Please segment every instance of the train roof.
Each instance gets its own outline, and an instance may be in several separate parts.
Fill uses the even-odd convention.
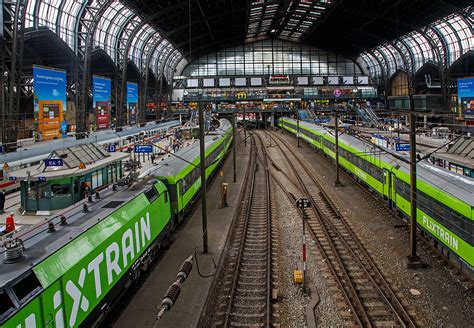
[[[40,142],[33,145],[18,149],[16,152],[8,153],[0,155],[0,163],[8,163],[11,167],[11,163],[28,159],[38,158],[32,162],[34,162],[46,157],[53,151],[65,148],[69,148],[83,144],[92,143],[100,143],[113,142],[118,138],[125,138],[129,136],[136,135],[142,132],[148,131],[160,128],[170,128],[180,125],[180,122],[175,120],[163,123],[150,122],[143,127],[129,127],[117,133],[115,130],[107,130],[91,133],[87,138],[81,139],[70,138],[48,141],[46,148],[44,142]]]
[[[132,190],[126,187],[125,188],[115,192],[110,189],[101,192],[102,198],[89,205],[90,212],[83,213],[81,204],[68,208],[75,210],[71,210],[70,214],[66,214],[68,224],[60,226],[59,223],[60,219],[56,216],[51,217],[56,226],[56,231],[52,233],[48,233],[46,219],[43,226],[33,226],[19,231],[14,237],[22,238],[25,249],[24,253],[25,258],[15,263],[4,263],[0,261],[0,289],[11,282],[16,283],[16,278],[21,279],[23,274],[59,249],[64,246],[90,228],[115,211],[120,207],[133,199],[156,183],[156,180],[151,179]],[[4,247],[1,253],[5,252]]]
[[[451,172],[438,167],[426,161],[418,162],[417,169],[418,179],[426,183],[434,186],[471,206],[474,206],[474,179]],[[408,174],[410,170],[409,164],[399,159],[394,156],[395,152],[389,149],[384,149],[384,152],[379,148],[368,142],[346,134],[339,136],[339,140],[345,144],[362,152],[370,151],[376,153],[380,150],[380,155],[375,155],[386,163],[394,166],[398,165],[400,170]],[[300,121],[300,126],[313,129],[323,134],[333,136],[333,131],[322,126],[311,123]],[[397,154],[398,157],[404,157],[409,161],[409,156]],[[295,122],[297,121],[293,119],[286,119]]]
[[[199,143],[194,143],[190,146],[182,149],[175,154],[177,156],[170,156],[159,163],[156,168],[150,171],[150,175],[162,177],[170,177],[175,176],[185,168],[191,162],[200,156],[200,150]],[[211,147],[214,143],[218,142],[227,131],[232,129],[231,123],[226,119],[219,119],[220,125],[212,134],[205,135],[205,149]]]

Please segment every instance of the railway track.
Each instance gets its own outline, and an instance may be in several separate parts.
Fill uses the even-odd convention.
[[[245,187],[240,209],[237,218],[223,265],[222,280],[218,298],[218,304],[215,314],[214,327],[272,327],[278,317],[277,311],[272,303],[275,296],[276,284],[274,280],[276,267],[276,229],[272,229],[272,200],[269,176],[265,169],[260,169],[256,159],[257,154],[260,150],[255,141],[252,137],[251,145],[252,151],[250,170]]]
[[[299,213],[305,217],[305,222],[318,247],[326,261],[346,304],[345,313],[350,312],[351,316],[345,318],[349,324],[364,327],[415,327],[415,323],[407,312],[374,262],[347,222],[342,216],[316,179],[308,166],[285,141],[275,134],[269,132],[267,135],[277,147],[285,159],[293,177],[286,173],[287,182],[283,182],[272,173],[272,176],[294,205],[296,198],[307,197],[314,206]],[[270,158],[273,166],[278,168],[278,164]]]

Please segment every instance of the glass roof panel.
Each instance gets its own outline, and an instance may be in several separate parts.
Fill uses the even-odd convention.
[[[470,18],[464,18],[459,14],[452,14],[429,25],[419,31],[415,31],[400,37],[399,41],[395,42],[402,51],[404,56],[409,56],[408,60],[411,60],[415,71],[428,61],[432,61],[439,62],[438,53],[442,56],[446,56],[446,62],[449,66],[460,57],[467,52],[474,49],[474,41],[472,24]],[[378,57],[381,61],[385,61],[384,65],[388,64],[388,73],[392,74],[399,68],[403,67],[403,59],[400,54],[392,45],[387,43],[379,46],[373,49],[373,54]],[[367,62],[372,74],[380,74],[374,71],[375,66],[369,63],[371,57],[367,51],[360,56]],[[408,49],[411,51],[404,51]]]
[[[280,6],[279,1],[271,0],[256,0],[251,2],[247,34],[247,40],[259,36],[268,36],[275,33],[282,36],[298,39],[302,37],[309,32],[315,23],[319,21],[324,14],[327,8],[332,5],[333,0],[294,0],[288,1]],[[280,16],[279,11],[283,13]]]
[[[93,8],[100,8],[98,0],[31,0],[27,2],[25,23],[27,28],[35,27],[35,19],[37,22],[38,27],[48,27],[52,30],[73,49],[77,38],[75,34],[75,30],[80,13],[84,14],[86,19],[92,19],[90,12],[86,10],[82,10],[86,3]],[[93,45],[103,48],[115,63],[116,61],[116,48],[120,34],[124,27],[124,24],[131,24],[129,19],[133,19],[133,25],[128,25],[129,27],[136,26],[141,20],[135,13],[121,2],[116,0],[109,3],[102,16],[98,21],[97,29],[94,33]],[[154,44],[160,41],[160,34],[151,26],[147,24],[138,31],[135,38],[133,39],[129,53],[129,56],[140,69],[144,65],[149,53],[153,48]],[[167,41],[161,43],[157,50],[152,56],[150,64],[155,72],[159,66],[165,59],[164,55],[162,59],[159,55],[164,48],[167,54],[175,48]]]

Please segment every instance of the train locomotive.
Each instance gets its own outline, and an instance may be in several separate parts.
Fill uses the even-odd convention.
[[[52,217],[53,231],[49,225],[35,227],[3,240],[5,261],[0,264],[0,327],[28,328],[41,327],[92,327],[98,325],[115,302],[131,283],[140,277],[160,250],[161,243],[170,233],[183,212],[188,209],[201,188],[199,169],[199,146],[197,142],[175,154],[180,157],[171,156],[160,161],[147,179],[117,191],[108,190],[85,211],[77,211],[69,215],[66,223],[59,217]],[[232,127],[228,120],[222,119],[218,128],[205,137],[206,153],[206,177],[212,175],[223,160],[232,142]],[[8,255],[6,245],[17,252]],[[15,246],[21,245],[20,254]]]
[[[437,167],[425,161],[417,163],[417,224],[422,231],[433,243],[440,250],[464,272],[474,279],[474,180]],[[403,218],[408,219],[410,212],[410,172],[409,165],[405,162],[396,158],[390,150],[383,151],[374,151],[373,145],[354,136],[344,134],[339,137],[339,161],[342,168],[381,198],[395,211]],[[335,158],[335,143],[334,132],[318,125],[299,121],[300,137],[313,147],[317,149],[330,158]],[[282,117],[278,121],[278,126],[294,134],[298,133],[296,120]]]

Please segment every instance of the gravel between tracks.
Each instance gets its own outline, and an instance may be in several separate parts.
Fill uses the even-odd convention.
[[[402,300],[407,301],[409,310],[414,310],[416,319],[425,327],[474,327],[474,289],[468,289],[469,283],[459,281],[457,276],[450,274],[451,270],[447,269],[443,263],[435,258],[432,251],[427,249],[420,242],[419,253],[420,257],[429,267],[423,270],[407,270],[403,262],[407,254],[408,232],[405,228],[395,228],[394,224],[401,223],[385,218],[386,214],[378,208],[372,199],[366,196],[352,180],[341,174],[342,188],[334,188],[335,170],[334,165],[303,143],[303,147],[298,151],[306,161],[311,164],[315,175],[343,214],[351,223],[354,230],[392,286],[402,294]],[[296,148],[296,138],[285,133],[285,139]],[[416,289],[421,295],[413,295],[409,289]]]
[[[276,203],[276,210],[280,232],[280,294],[282,297],[282,303],[280,309],[281,323],[283,327],[306,327],[305,309],[309,302],[309,298],[303,296],[300,287],[296,287],[293,283],[293,270],[301,265],[302,253],[301,241],[302,237],[302,224],[301,219],[293,206],[281,191],[279,187],[274,183],[274,192]],[[316,325],[319,327],[339,327],[343,326],[343,320],[338,316],[337,306],[328,282],[327,277],[330,275],[312,239],[311,235],[307,233],[306,237],[308,249],[308,265],[307,269],[308,275],[308,280],[312,282],[315,286],[318,294],[313,296],[320,298],[315,310]],[[269,147],[267,150],[269,154],[281,167],[285,172],[289,172],[284,158],[275,147]]]

